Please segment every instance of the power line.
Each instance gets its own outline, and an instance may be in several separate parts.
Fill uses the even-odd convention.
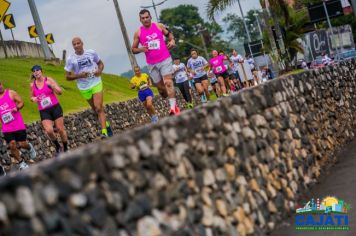
[[[161,2],[156,4],[154,1],[155,0],[152,0],[152,5],[146,6],[142,6],[140,7],[146,9],[153,8],[155,13],[155,15],[158,23],[160,20],[161,19],[159,19],[156,7],[161,5],[168,1],[169,0],[164,0]]]

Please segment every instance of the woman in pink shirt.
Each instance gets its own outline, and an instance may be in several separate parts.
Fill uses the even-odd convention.
[[[20,112],[24,105],[22,98],[14,91],[9,89],[5,89],[5,88],[0,80],[0,115],[1,127],[4,138],[6,142],[9,147],[11,155],[18,161],[20,170],[28,168],[27,164],[21,156],[19,149],[20,148],[29,150],[30,158],[35,160],[36,156],[36,152],[33,147],[31,143],[27,142],[26,127]],[[5,175],[5,172],[0,173]]]
[[[41,121],[46,133],[55,146],[57,155],[62,149],[60,145],[54,132],[53,123],[58,130],[63,144],[63,152],[68,150],[67,138],[67,134],[64,125],[63,111],[56,96],[62,93],[62,89],[58,85],[52,78],[43,76],[42,69],[40,65],[36,65],[32,67],[32,76],[35,80],[30,84],[32,94],[31,101],[37,103],[39,112],[40,112]]]
[[[227,70],[227,69],[224,64],[224,60],[227,58],[223,55],[219,55],[217,50],[213,50],[212,52],[212,56],[213,56],[209,61],[211,67],[213,71],[213,72],[216,76],[222,92],[223,97],[224,96],[228,96],[226,90],[226,88],[224,80],[229,78],[229,76]]]

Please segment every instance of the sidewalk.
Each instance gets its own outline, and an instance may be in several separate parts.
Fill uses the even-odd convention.
[[[344,150],[338,153],[338,161],[334,166],[329,169],[327,174],[322,177],[317,185],[313,186],[311,190],[304,199],[305,200],[318,197],[334,196],[343,200],[351,205],[351,208],[349,212],[349,221],[350,231],[343,232],[339,231],[311,231],[297,232],[294,228],[294,216],[284,221],[281,227],[270,234],[272,236],[291,236],[295,235],[302,236],[323,236],[356,235],[356,139],[349,144],[346,146]]]

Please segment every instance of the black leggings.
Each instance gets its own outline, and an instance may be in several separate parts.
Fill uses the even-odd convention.
[[[186,81],[181,83],[177,83],[176,85],[179,89],[183,96],[186,102],[187,102],[191,103],[192,101],[192,100],[189,89],[190,88],[189,86],[189,82],[187,79]]]

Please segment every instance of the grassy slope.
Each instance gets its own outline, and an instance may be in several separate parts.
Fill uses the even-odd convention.
[[[81,97],[76,86],[76,82],[66,81],[63,66],[46,65],[41,59],[20,59],[0,59],[0,80],[6,88],[10,88],[17,91],[23,99],[25,103],[25,106],[22,111],[22,114],[26,122],[29,122],[39,120],[39,115],[36,104],[32,103],[29,99],[30,95],[30,89],[29,85],[31,81],[30,78],[31,73],[30,69],[34,64],[38,64],[43,67],[43,71],[46,76],[54,78],[64,89],[64,93],[58,97],[65,113],[70,113],[89,108],[89,106],[85,100]],[[129,81],[125,78],[112,75],[104,74],[102,78],[104,82],[104,102],[107,103],[126,100],[136,97],[137,92],[129,88]]]

